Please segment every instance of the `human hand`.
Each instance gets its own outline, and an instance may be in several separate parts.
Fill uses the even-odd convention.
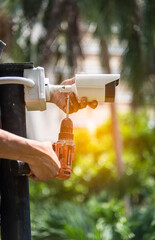
[[[29,166],[33,174],[31,178],[35,180],[46,181],[56,177],[61,167],[60,162],[57,157],[56,153],[54,151],[51,143],[49,142],[41,142],[24,138],[11,133],[0,129],[0,158],[8,159],[13,160],[20,160],[24,162],[28,163]]]
[[[87,102],[87,98],[85,97],[82,98],[80,102],[76,97],[75,94],[71,92],[70,93],[66,93],[56,92],[55,93],[51,95],[51,97],[50,102],[55,103],[59,108],[65,112],[66,112],[67,108],[67,95],[69,94],[70,103],[69,108],[69,113],[77,112],[80,109],[82,109],[86,107],[87,105],[94,109],[97,107],[98,103],[96,100],[89,102]],[[70,85],[75,83],[75,77],[66,80],[61,83],[61,85]]]
[[[60,162],[57,157],[57,156],[54,151],[50,142],[40,142],[31,140],[27,140],[28,144],[29,150],[28,152],[23,154],[23,157],[19,158],[23,161],[27,162],[33,174],[33,175],[29,176],[34,180],[39,181],[46,181],[56,177],[61,167]]]

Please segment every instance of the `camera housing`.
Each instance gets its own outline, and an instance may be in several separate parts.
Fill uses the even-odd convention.
[[[120,74],[76,74],[75,77],[75,84],[76,90],[75,92],[77,96],[80,100],[81,97],[87,97],[88,102],[89,101],[96,100],[99,102],[114,102],[115,98],[115,89],[117,85],[118,87],[119,82]]]

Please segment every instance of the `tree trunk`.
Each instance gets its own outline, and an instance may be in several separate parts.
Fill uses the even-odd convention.
[[[119,130],[119,126],[116,111],[116,105],[115,103],[111,103],[110,105],[112,122],[112,131],[114,144],[116,157],[116,165],[118,176],[118,178],[122,178],[121,177],[125,172],[125,168],[124,164],[122,160],[122,142],[121,135]],[[101,56],[101,65],[106,73],[109,74],[111,73],[110,64],[110,58],[107,45],[105,40],[103,39],[100,40]],[[126,211],[126,214],[129,215],[131,211],[131,206],[129,196],[125,195],[127,196],[124,196],[124,203]]]
[[[124,164],[122,160],[122,144],[121,135],[119,130],[118,121],[116,113],[116,105],[115,103],[111,103],[110,106],[112,122],[112,131],[114,144],[116,157],[116,165],[119,179],[123,174],[125,169],[124,168]],[[103,39],[100,40],[101,56],[101,65],[106,73],[109,74],[111,73],[110,64],[110,59],[107,45],[105,40]]]

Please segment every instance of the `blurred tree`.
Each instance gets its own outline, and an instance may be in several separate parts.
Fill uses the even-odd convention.
[[[155,2],[150,0],[145,0],[143,1],[131,0],[127,8],[124,1],[120,1],[120,5],[116,4],[116,17],[118,20],[119,26],[119,37],[120,41],[126,40],[127,44],[124,56],[122,63],[122,72],[125,78],[128,82],[133,92],[133,105],[136,106],[145,102],[146,100],[146,94],[148,95],[147,97],[151,96],[152,91],[151,88],[155,89],[155,77],[151,77],[155,72],[153,67],[152,69],[152,63],[154,66],[155,58],[155,14],[154,16],[155,9]],[[148,86],[150,90],[146,92],[146,86]],[[121,5],[121,11],[119,10]],[[151,104],[155,102],[150,102]]]
[[[133,105],[134,107],[145,102],[149,99],[151,104],[154,104],[154,98],[148,98],[152,97],[152,93],[155,89],[155,72],[154,68],[155,56],[155,2],[151,0],[131,0],[128,4],[122,0],[118,1],[114,0],[107,1],[103,0],[98,0],[94,2],[93,0],[88,1],[86,0],[83,1],[79,0],[79,3],[81,7],[81,12],[84,18],[89,24],[94,23],[96,24],[96,29],[95,34],[99,39],[100,44],[102,44],[101,48],[105,52],[103,55],[101,50],[102,63],[108,70],[108,65],[106,64],[105,57],[108,59],[108,56],[106,56],[105,48],[107,49],[111,43],[111,39],[115,38],[119,39],[125,48],[122,61],[122,75],[121,79],[126,80],[131,89],[133,93]],[[148,96],[146,98],[146,92]]]
[[[114,12],[113,14],[114,8],[113,1],[96,1],[94,4],[92,1],[92,5],[87,3],[89,2],[87,1],[82,1],[81,5],[82,4],[86,5],[81,9],[88,9],[87,13],[83,14],[87,21],[91,24],[91,23],[95,23],[96,24],[96,28],[95,35],[99,42],[100,46],[100,55],[101,65],[105,73],[109,74],[111,73],[110,60],[110,55],[108,49],[108,42],[110,41],[114,34],[112,32],[112,26],[114,23]],[[116,164],[118,175],[120,178],[124,173],[124,164],[122,160],[122,144],[116,113],[116,108],[114,103],[110,105],[112,121],[113,122],[112,127],[112,131],[115,150],[116,156]],[[93,9],[92,7],[93,4]]]
[[[131,0],[128,7],[127,6],[125,1],[120,1],[119,3],[115,0],[107,1],[101,0],[95,1],[91,1],[83,0],[85,1],[80,1],[81,9],[87,9],[87,11],[83,11],[83,16],[86,21],[90,24],[96,24],[96,30],[94,34],[96,38],[98,38],[100,46],[100,53],[101,65],[106,73],[111,73],[110,56],[108,48],[114,38],[119,38],[120,42],[126,41],[126,47],[122,62],[122,72],[123,78],[127,80],[130,87],[131,87],[133,95],[133,104],[134,108],[141,104],[145,98],[146,93],[145,88],[146,83],[152,82],[149,80],[150,76],[149,66],[153,61],[153,57],[151,53],[155,51],[154,45],[155,41],[155,29],[151,28],[155,25],[151,24],[150,28],[152,30],[151,34],[147,34],[145,30],[145,22],[151,22],[155,19],[149,17],[148,14],[153,12],[150,8],[155,9],[155,5],[150,1],[143,1]],[[111,104],[110,109],[111,107],[112,126],[112,130],[115,150],[116,156],[116,164],[119,178],[125,173],[124,164],[122,160],[122,142],[117,119],[116,113],[116,109],[115,104]],[[127,208],[128,213],[130,209],[129,199],[125,197],[125,201]],[[143,39],[147,40],[150,44],[144,46]],[[150,54],[150,58],[148,59],[146,54],[147,50]],[[153,77],[154,84],[153,88],[155,88],[155,76]],[[152,89],[148,95],[151,96]],[[152,100],[153,102],[154,96]]]
[[[155,72],[154,68],[155,54],[155,2],[151,0],[130,0],[128,6],[124,0],[119,1],[113,0],[108,1],[102,0],[93,1],[83,0],[57,0],[59,1],[51,0],[40,1],[34,0],[17,0],[13,1],[9,0],[5,1],[1,0],[0,13],[5,15],[6,20],[1,22],[1,29],[8,29],[3,25],[9,23],[9,39],[13,39],[11,48],[9,52],[16,61],[23,60],[25,56],[25,61],[33,61],[37,64],[45,65],[49,63],[53,65],[59,63],[63,56],[66,60],[65,65],[68,65],[70,75],[72,75],[77,65],[77,61],[78,57],[83,57],[82,50],[80,44],[80,14],[83,15],[83,19],[90,24],[95,22],[96,26],[96,32],[103,51],[105,42],[108,47],[113,37],[119,38],[120,42],[125,43],[125,49],[122,62],[122,78],[127,81],[132,90],[134,107],[145,102],[154,103],[155,78],[154,76]],[[104,55],[102,54],[102,63],[106,68],[103,56],[106,54],[104,50]],[[0,37],[5,41],[3,32]]]
[[[19,1],[17,0],[13,2],[9,0],[5,1],[2,0],[2,3],[0,11],[4,13],[7,18],[7,22],[10,22],[11,34],[12,41],[11,52],[9,48],[9,53],[15,61],[23,60],[21,56],[25,56],[25,61],[33,61],[37,64],[40,64],[44,66],[51,64],[56,65],[62,58],[66,59],[65,63],[69,70],[69,74],[68,75],[72,76],[77,65],[77,60],[79,57],[83,57],[82,51],[80,45],[79,16],[79,10],[77,5],[77,1],[73,0],[62,0],[54,1],[56,0],[43,1],[31,0],[27,1],[25,0]],[[21,55],[17,55],[17,50],[19,49]],[[0,37],[3,39],[3,35],[1,33]],[[16,53],[12,50],[16,49]]]

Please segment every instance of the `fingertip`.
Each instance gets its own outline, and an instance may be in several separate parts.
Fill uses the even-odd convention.
[[[75,82],[75,76],[71,78],[71,84],[74,84]]]
[[[70,93],[70,103],[69,110],[70,114],[72,112],[77,112],[80,108],[81,107],[79,102],[74,93]]]
[[[75,77],[72,77],[72,78],[65,80],[60,84],[68,85],[76,83],[75,82]]]
[[[82,97],[81,100],[81,102],[87,102],[87,98],[86,97]]]
[[[95,109],[97,107],[98,103],[95,99],[94,101],[90,102],[89,105],[91,108]]]
[[[85,108],[87,105],[87,98],[86,97],[82,97],[80,101],[81,108]]]

